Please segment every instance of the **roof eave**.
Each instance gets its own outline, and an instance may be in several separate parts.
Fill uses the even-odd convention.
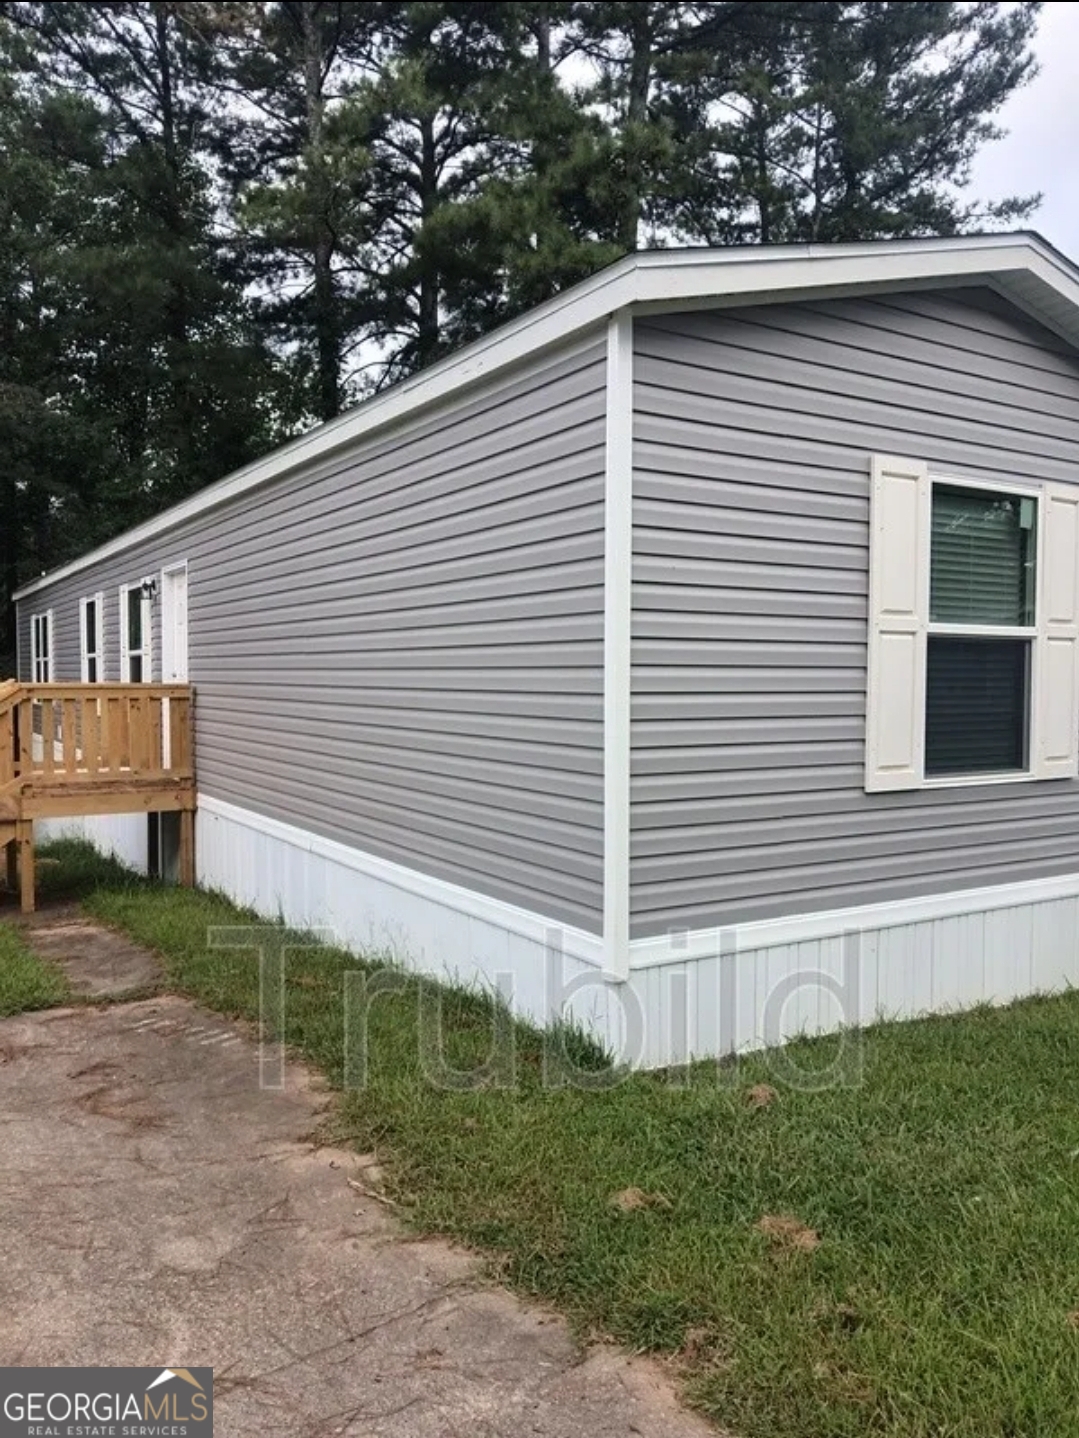
[[[956,283],[988,283],[1079,350],[1079,269],[1033,232],[849,245],[808,245],[722,250],[653,251],[630,256],[344,415],[318,427],[61,568],[23,585],[13,597],[18,600],[172,529],[182,523],[397,422],[419,408],[434,405],[523,360],[596,327],[617,311],[762,304],[781,300]]]

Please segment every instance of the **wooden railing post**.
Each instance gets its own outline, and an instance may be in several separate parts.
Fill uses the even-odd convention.
[[[12,699],[6,703],[0,702],[0,789],[13,781],[16,774],[16,760],[18,744],[17,735],[17,705]]]
[[[18,719],[19,749],[17,762],[19,775],[24,778],[33,771],[33,702],[27,697],[18,704]]]
[[[17,834],[19,854],[20,891],[21,909],[24,914],[33,913],[35,908],[35,864],[32,820],[20,820],[17,825]]]
[[[169,711],[170,735],[170,765],[173,769],[186,770],[190,768],[191,754],[190,699],[186,696],[173,698],[170,702]]]

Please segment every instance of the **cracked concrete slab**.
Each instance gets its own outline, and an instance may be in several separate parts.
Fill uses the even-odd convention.
[[[659,1367],[606,1348],[580,1356],[561,1320],[484,1282],[472,1257],[441,1242],[410,1239],[381,1205],[351,1185],[370,1181],[360,1157],[310,1142],[328,1098],[299,1066],[288,1066],[284,1091],[259,1090],[256,1048],[242,1031],[178,998],[54,1011],[0,1021],[0,1364],[213,1365],[217,1431],[228,1438],[452,1438],[581,1438],[702,1438],[715,1432],[681,1408]]]

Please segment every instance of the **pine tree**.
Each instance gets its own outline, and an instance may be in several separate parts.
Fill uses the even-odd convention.
[[[263,452],[275,438],[431,361],[640,245],[844,240],[954,232],[1011,222],[1031,211],[1027,197],[984,206],[964,194],[973,155],[996,134],[993,117],[1033,70],[1030,46],[1039,6],[924,0],[523,0],[519,3],[345,0],[118,0],[0,1],[0,432],[7,460],[0,484],[0,609],[13,584]]]
[[[345,272],[369,233],[372,218],[364,182],[369,163],[363,136],[344,109],[346,99],[375,64],[384,6],[300,0],[281,3],[203,6],[205,27],[215,35],[220,96],[219,159],[229,183],[238,228],[237,245],[249,264],[256,288],[260,319],[288,358],[298,400],[292,411],[328,420],[348,401],[348,351],[358,320],[355,286]]]
[[[1038,5],[951,4],[925,0],[886,0],[882,3],[777,4],[738,27],[738,85],[732,90],[727,59],[703,83],[709,102],[710,178],[672,218],[672,228],[680,237],[712,244],[734,241],[851,240],[959,232],[977,225],[1011,222],[1030,213],[1038,197],[1018,197],[988,206],[963,199],[973,155],[998,133],[991,118],[1034,71],[1029,45],[1036,23]]]

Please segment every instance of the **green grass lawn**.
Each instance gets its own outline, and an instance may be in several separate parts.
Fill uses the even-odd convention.
[[[609,1335],[628,1347],[667,1355],[696,1405],[742,1438],[993,1438],[1073,1438],[1079,1428],[1079,994],[866,1031],[859,1084],[814,1093],[785,1086],[781,1066],[764,1055],[728,1068],[705,1064],[678,1075],[632,1075],[599,1091],[544,1086],[541,1035],[517,1027],[518,1079],[512,1088],[437,1089],[425,1079],[417,1041],[417,985],[372,1006],[367,1087],[341,1096],[337,1131],[385,1160],[389,1193],[417,1228],[451,1235],[491,1254],[495,1272],[519,1289],[556,1302],[583,1336]],[[206,949],[207,927],[247,921],[221,897],[132,882],[75,847],[63,846],[60,866],[42,872],[46,888],[76,884],[90,912],[161,952],[173,987],[224,1013],[253,1019],[258,1015],[258,963],[250,951]],[[308,948],[289,958],[284,1029],[287,1042],[340,1086],[343,1076],[342,976],[359,961],[339,951]],[[453,1060],[461,1068],[482,1063],[490,1037],[491,1008],[478,997],[448,992],[444,1009]],[[799,1062],[827,1066],[834,1040],[798,1044]],[[762,1083],[775,1087],[771,1100],[754,1106],[751,1092]],[[577,1041],[577,1054],[598,1067],[598,1057]]]
[[[38,958],[29,951],[17,929],[8,924],[0,924],[0,1017],[7,1017],[22,1012],[50,1007],[64,1002],[70,993],[64,976],[58,969]]]

